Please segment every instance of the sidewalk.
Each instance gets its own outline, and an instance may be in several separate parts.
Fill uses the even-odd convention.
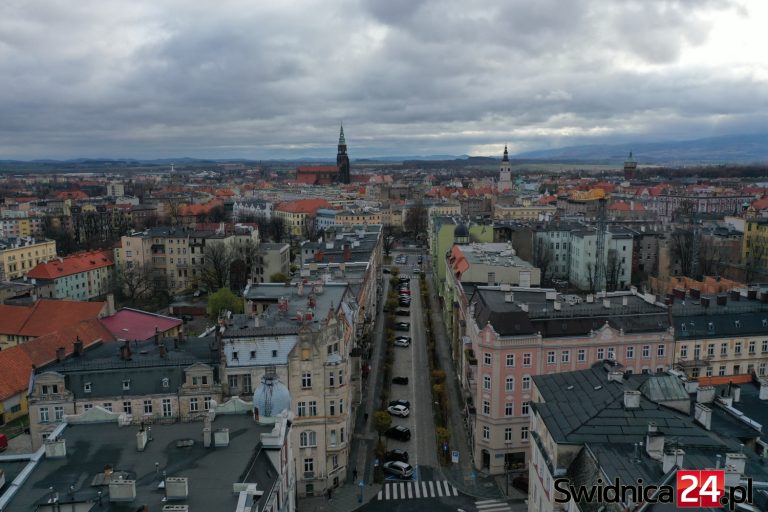
[[[460,492],[477,498],[488,499],[505,499],[505,498],[494,477],[480,473],[474,468],[467,431],[464,425],[464,421],[460,408],[464,402],[461,393],[460,384],[456,378],[448,378],[446,390],[449,406],[449,417],[451,436],[450,449],[459,451],[459,463],[437,468]],[[442,309],[434,288],[433,273],[431,269],[425,275],[431,309],[431,323],[436,341],[436,347],[441,366],[449,376],[456,376],[453,367],[453,362],[450,355],[450,348],[440,313]]]

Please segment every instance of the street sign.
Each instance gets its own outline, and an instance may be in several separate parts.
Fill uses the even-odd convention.
[[[459,452],[458,450],[454,450],[452,453],[452,463],[459,463]]]
[[[365,485],[363,480],[360,480],[358,484],[359,487],[361,488],[365,487],[363,486]]]

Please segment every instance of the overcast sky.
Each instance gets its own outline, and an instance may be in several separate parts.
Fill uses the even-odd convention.
[[[218,0],[214,1],[4,0],[0,4],[0,158],[137,157],[287,158],[305,156],[334,157],[339,124],[343,120],[351,157],[446,154],[495,155],[508,143],[512,152],[577,144],[680,139],[768,131],[768,0]]]

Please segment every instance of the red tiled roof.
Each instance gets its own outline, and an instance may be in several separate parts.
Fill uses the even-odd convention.
[[[61,259],[56,259],[43,263],[39,264],[27,273],[27,278],[44,279],[54,279],[114,265],[112,251],[95,251],[72,255]]]
[[[101,319],[102,324],[118,339],[135,340],[149,340],[154,336],[156,328],[161,334],[181,325],[182,321],[178,319],[127,308],[116,312],[114,315]]]
[[[332,205],[326,199],[303,199],[279,204],[276,208],[276,210],[290,213],[300,213],[315,214],[318,208],[332,208]]]
[[[19,346],[14,346],[0,352],[0,368],[2,368],[2,372],[0,372],[0,400],[4,400],[26,390],[29,383],[30,374],[33,363],[28,354]]]
[[[56,193],[56,197],[60,199],[72,199],[76,200],[87,199],[89,196],[84,192],[80,190],[76,190],[74,191],[63,191]]]
[[[194,216],[206,214],[212,210],[213,208],[222,204],[220,200],[214,200],[204,204],[191,204],[180,209],[180,215],[185,216]]]
[[[105,306],[106,302],[92,302],[44,299],[40,299],[34,305],[27,307],[0,305],[0,332],[22,336],[37,337],[56,331],[79,321],[98,318]]]
[[[768,207],[768,196],[759,199],[752,202],[751,207],[758,211],[760,210],[767,209]]]

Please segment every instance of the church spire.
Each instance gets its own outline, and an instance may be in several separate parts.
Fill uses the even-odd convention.
[[[340,128],[339,143],[337,144],[342,145],[346,145],[343,127],[343,123],[342,123]]]
[[[503,162],[509,162],[508,153],[507,145],[505,145],[503,156]]]

